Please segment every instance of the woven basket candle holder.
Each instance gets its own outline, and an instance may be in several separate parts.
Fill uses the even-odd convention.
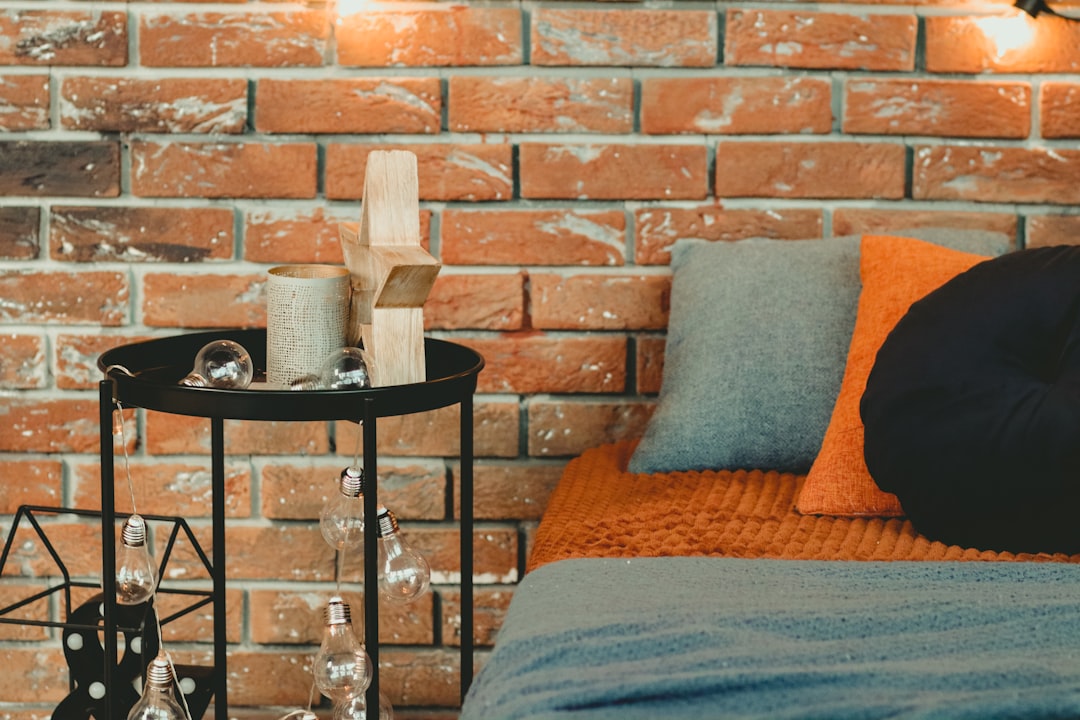
[[[298,378],[318,372],[320,365],[333,351],[345,346],[349,314],[349,274],[346,268],[338,266],[306,264],[280,266],[268,270],[267,300],[267,380],[270,384],[286,386]]]

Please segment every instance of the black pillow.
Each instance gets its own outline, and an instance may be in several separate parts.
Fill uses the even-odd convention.
[[[980,263],[914,304],[881,346],[859,407],[865,427],[865,459],[871,475],[881,489],[896,494],[916,530],[933,539],[969,547],[1018,552],[1080,552],[1080,247],[1058,246],[1019,251]]]

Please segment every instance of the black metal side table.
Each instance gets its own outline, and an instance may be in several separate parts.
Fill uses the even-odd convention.
[[[425,338],[426,382],[361,390],[293,390],[191,388],[179,385],[200,348],[213,340],[230,339],[247,348],[257,369],[266,368],[266,330],[257,329],[192,333],[120,346],[101,355],[97,363],[107,376],[99,386],[100,398],[103,571],[104,610],[105,688],[113,687],[110,673],[117,657],[115,586],[115,481],[112,415],[117,406],[136,407],[175,414],[204,417],[211,419],[212,521],[211,583],[212,587],[214,664],[213,681],[215,720],[228,719],[225,614],[225,480],[224,419],[300,421],[339,420],[363,421],[364,511],[367,518],[377,517],[377,418],[418,413],[454,405],[460,405],[460,469],[461,663],[461,696],[463,700],[473,676],[473,397],[484,361],[476,351],[448,341]],[[367,694],[368,717],[378,717],[379,690],[378,593],[374,590],[377,573],[377,523],[368,521],[364,531],[364,599],[365,646],[376,672]],[[107,701],[114,693],[107,693],[106,716],[115,716]]]

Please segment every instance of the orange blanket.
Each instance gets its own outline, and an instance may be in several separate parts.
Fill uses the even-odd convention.
[[[918,535],[905,518],[847,518],[801,515],[793,507],[804,476],[757,470],[687,472],[651,475],[630,473],[625,470],[635,442],[624,442],[591,449],[569,463],[539,525],[526,571],[560,559],[588,557],[711,556],[829,560],[1023,560],[1080,562],[1080,556],[999,553],[932,542]]]

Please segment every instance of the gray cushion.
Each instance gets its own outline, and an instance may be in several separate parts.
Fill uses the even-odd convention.
[[[732,242],[677,241],[672,249],[673,286],[662,385],[655,412],[628,466],[631,472],[665,472],[685,470],[751,468],[806,472],[819,450],[841,384],[861,286],[859,278],[859,236],[807,240],[750,239]],[[923,228],[889,233],[938,243],[961,251],[998,255],[1010,249],[1011,240],[1001,233]]]

